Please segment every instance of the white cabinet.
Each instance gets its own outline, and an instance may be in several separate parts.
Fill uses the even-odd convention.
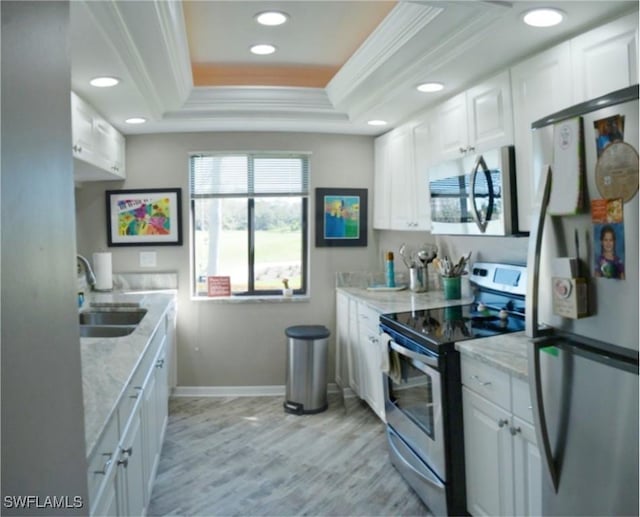
[[[167,331],[174,323],[174,313],[170,308],[160,321],[122,395],[113,414],[107,423],[97,444],[88,460],[88,479],[91,515],[144,515],[148,507],[160,455],[167,419],[169,386],[167,357]]]
[[[432,163],[436,163],[482,152],[489,149],[513,144],[513,118],[510,80],[508,71],[504,71],[488,80],[446,101],[435,109],[437,129],[434,133],[434,142]]]
[[[534,170],[532,148],[531,124],[545,116],[572,105],[572,88],[570,44],[567,42],[526,60],[513,67],[511,71],[514,111],[516,159],[516,180],[518,192],[518,221],[520,231],[529,231],[531,223],[531,211],[537,190],[537,180],[540,176],[541,171]]]
[[[126,178],[125,163],[125,138],[112,126],[89,104],[73,92],[71,92],[72,128],[72,150],[74,159],[74,177],[76,181],[91,181],[122,180]]]
[[[336,356],[341,359],[336,364],[336,371],[348,376],[348,388],[352,389],[362,400],[366,401],[376,414],[385,422],[383,379],[381,368],[381,357],[379,337],[379,313],[369,307],[363,302],[357,300],[341,292],[337,292],[336,300],[337,312],[337,323]],[[343,390],[347,387],[343,380],[336,380]]]
[[[638,12],[627,16],[588,32],[571,40],[573,99],[574,103],[583,102],[638,83]]]
[[[373,224],[375,229],[385,229],[407,231],[425,231],[430,229],[430,222],[428,214],[424,207],[427,203],[427,179],[425,171],[416,169],[414,150],[413,128],[409,126],[402,126],[376,139],[375,145],[374,208]]]
[[[362,381],[361,384],[361,396],[381,419],[385,422],[384,399],[383,380],[381,368],[381,357],[379,337],[380,333],[378,325],[379,319],[379,314],[375,311],[367,306],[363,303],[358,303],[358,333],[360,341]]]
[[[466,479],[467,487],[467,509],[471,515],[541,515],[541,462],[533,428],[527,383],[504,372],[462,355],[461,370],[463,389],[463,405]]]

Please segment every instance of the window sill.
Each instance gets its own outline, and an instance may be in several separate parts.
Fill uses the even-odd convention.
[[[310,295],[298,295],[290,296],[274,295],[272,296],[243,296],[215,297],[193,296],[191,297],[191,301],[198,302],[211,302],[219,304],[241,304],[264,303],[293,303],[310,302]]]

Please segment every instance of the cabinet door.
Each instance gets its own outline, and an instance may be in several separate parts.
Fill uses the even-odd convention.
[[[156,383],[155,368],[151,368],[144,387],[141,412],[143,443],[142,457],[144,477],[144,486],[143,491],[145,504],[150,500],[152,490],[153,476],[157,454],[159,447],[157,406],[156,395],[157,388]]]
[[[94,112],[90,106],[78,96],[72,92],[71,97],[72,129],[72,151],[74,157],[90,163],[95,163],[96,159],[95,155],[93,137]]]
[[[513,422],[514,438],[514,481],[515,503],[515,515],[522,516],[529,516],[542,515],[542,482],[541,459],[537,445],[534,426],[514,416]]]
[[[416,202],[416,209],[417,229],[427,231],[431,230],[431,218],[430,201],[428,185],[429,177],[429,169],[434,163],[434,142],[436,133],[434,129],[435,123],[435,113],[431,112],[426,116],[424,121],[413,128],[414,158],[414,182]]]
[[[145,484],[143,460],[143,447],[141,406],[137,404],[121,443],[121,449],[118,464],[119,471],[118,475],[122,480],[122,496],[120,507],[120,515],[135,516],[140,516],[144,514],[145,506]]]
[[[513,144],[514,139],[513,130],[513,116],[511,88],[509,72],[505,71],[497,76],[470,89],[466,92],[467,112],[470,151],[478,153],[501,146]]]
[[[347,354],[349,343],[349,300],[347,296],[337,292],[336,299],[336,371],[335,376],[337,385],[341,388],[347,387],[345,386],[346,375],[345,371],[348,363],[348,358]]]
[[[573,73],[574,99],[575,103],[586,101],[609,93],[616,90],[638,83],[638,12],[632,14],[581,35],[571,40],[571,46]]]
[[[357,302],[349,299],[349,334],[348,357],[348,369],[349,385],[358,396],[362,397],[361,381],[362,383],[361,366],[362,359],[361,356],[357,312]]]
[[[437,123],[436,144],[434,151],[434,161],[437,163],[447,160],[455,159],[463,156],[469,144],[467,114],[467,109],[466,94],[462,93],[450,99],[439,106],[436,110]]]
[[[529,232],[531,224],[531,210],[537,190],[537,179],[540,175],[540,171],[535,171],[533,165],[531,124],[545,116],[572,105],[572,89],[570,43],[566,42],[520,63],[511,69],[512,91],[514,111],[517,187],[518,193],[518,212],[519,230]]]
[[[413,135],[411,129],[406,127],[402,127],[393,131],[390,142],[390,169],[387,171],[391,178],[390,215],[390,225],[391,229],[403,231],[414,230],[417,225],[415,214],[416,195],[414,181],[414,156]]]
[[[167,347],[168,343],[166,337],[158,353],[154,366],[154,371],[156,390],[155,388],[156,411],[156,434],[158,438],[156,446],[156,463],[158,461],[165,429],[167,424],[168,416],[169,380],[168,376],[167,351]]]
[[[92,505],[91,516],[115,516],[120,515],[119,511],[120,503],[118,496],[121,495],[118,490],[120,480],[118,479],[119,467],[114,463],[113,468],[111,468],[102,490],[96,500]]]
[[[391,217],[391,175],[389,171],[391,170],[391,152],[390,148],[391,134],[390,132],[375,139],[374,146],[374,180],[373,225],[374,229],[390,229]]]
[[[512,468],[513,462],[512,441],[509,429],[510,417],[509,413],[463,386],[463,406],[467,510],[474,516],[513,515],[514,509],[513,495]]]

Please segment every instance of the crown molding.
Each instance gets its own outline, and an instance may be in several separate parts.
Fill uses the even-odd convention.
[[[435,7],[407,2],[399,2],[332,79],[327,86],[327,92],[334,105],[340,109],[348,109],[350,102],[350,98],[356,96],[366,82],[381,68],[388,64],[392,57],[445,10]]]
[[[103,29],[106,37],[116,50],[154,117],[160,118],[165,111],[180,107],[192,90],[193,84],[186,31],[181,2],[177,1],[125,2],[115,0],[87,1],[83,1],[99,27]]]

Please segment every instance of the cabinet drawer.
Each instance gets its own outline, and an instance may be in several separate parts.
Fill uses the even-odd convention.
[[[358,314],[359,324],[368,330],[376,335],[379,333],[379,313],[365,305],[359,302],[358,307]]]
[[[533,422],[533,416],[529,384],[521,379],[512,378],[513,408],[514,415],[532,424]]]
[[[471,390],[488,399],[498,405],[506,409],[510,409],[510,377],[507,373],[465,356],[461,357],[461,366],[462,384]]]
[[[100,491],[101,487],[107,480],[111,465],[117,460],[117,451],[119,439],[118,428],[118,419],[115,413],[106,425],[102,436],[97,443],[93,453],[88,462],[88,469],[87,473],[88,485],[89,499],[92,505]]]

